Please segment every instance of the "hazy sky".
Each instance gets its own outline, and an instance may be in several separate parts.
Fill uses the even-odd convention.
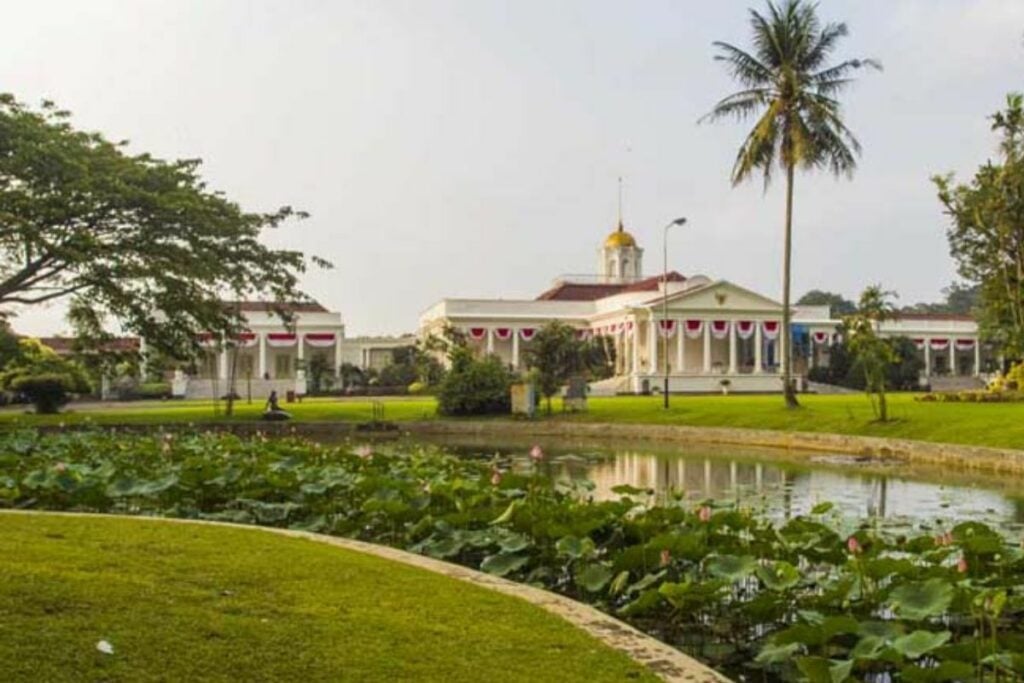
[[[616,177],[626,177],[626,222],[646,249],[647,272],[661,268],[660,226],[681,214],[691,223],[670,238],[670,266],[685,273],[703,273],[779,296],[783,185],[763,193],[759,181],[732,190],[727,176],[745,128],[737,124],[697,125],[697,119],[735,86],[713,59],[712,40],[747,43],[746,1],[448,0],[276,1],[230,0],[84,0],[0,3],[0,87],[31,103],[48,97],[74,112],[76,123],[164,157],[202,157],[209,183],[254,211],[289,204],[311,212],[310,220],[284,227],[271,240],[331,259],[337,268],[305,277],[306,291],[346,317],[350,334],[411,332],[421,311],[441,297],[533,297],[558,274],[594,272],[597,246],[616,221]],[[986,117],[1001,106],[1008,91],[1024,88],[1024,3],[1020,0],[821,0],[822,16],[847,22],[852,31],[839,56],[876,56],[886,71],[865,74],[846,97],[846,117],[865,149],[854,181],[798,176],[795,227],[795,292],[822,287],[853,296],[866,284],[878,282],[899,292],[903,303],[935,299],[955,275],[944,235],[945,221],[928,177],[939,172],[969,173],[996,149]],[[14,324],[21,332],[42,333],[64,329],[60,307],[25,313]]]

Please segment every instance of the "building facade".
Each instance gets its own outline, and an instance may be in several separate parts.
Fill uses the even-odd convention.
[[[558,278],[551,288],[532,300],[444,298],[422,313],[419,323],[420,337],[440,334],[448,325],[462,331],[478,352],[496,354],[514,370],[523,369],[523,355],[537,331],[546,324],[557,320],[574,327],[581,338],[595,338],[614,356],[614,377],[591,385],[594,394],[637,393],[659,388],[667,375],[671,392],[781,392],[780,362],[787,343],[794,344],[794,369],[799,379],[816,365],[828,365],[831,345],[839,333],[841,321],[831,316],[827,306],[795,306],[790,334],[782,334],[782,303],[737,284],[700,275],[686,277],[676,272],[646,277],[642,270],[642,249],[620,223],[599,248],[599,271],[596,275]],[[926,366],[921,383],[932,383],[935,378],[954,378],[971,385],[983,373],[983,352],[975,322],[963,316],[904,316],[882,324],[881,335],[912,338]]]

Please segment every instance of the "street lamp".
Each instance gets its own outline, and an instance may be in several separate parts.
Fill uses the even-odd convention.
[[[663,253],[663,268],[662,291],[663,295],[662,306],[662,325],[667,325],[667,308],[668,300],[667,281],[668,273],[667,242],[668,232],[671,227],[685,225],[687,220],[684,216],[670,222],[664,226]],[[669,409],[669,369],[668,336],[667,329],[662,333],[663,345],[663,366],[664,372],[663,397],[664,409]],[[660,334],[660,324],[657,330]],[[678,333],[683,334],[681,328]]]

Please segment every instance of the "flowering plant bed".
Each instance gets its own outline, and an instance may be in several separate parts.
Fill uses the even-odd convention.
[[[838,518],[826,502],[807,515],[776,523],[748,509],[710,502],[695,508],[679,499],[651,506],[648,492],[623,486],[616,501],[593,502],[584,488],[546,479],[536,465],[546,457],[539,446],[530,453],[533,464],[462,459],[434,450],[395,445],[395,453],[366,447],[327,446],[295,439],[240,439],[231,435],[171,436],[116,436],[94,433],[41,435],[26,431],[0,437],[0,505],[42,509],[81,510],[187,517],[279,526],[347,536],[400,547],[558,591],[616,614],[735,677],[839,682],[848,679],[927,681],[964,680],[993,676],[1012,681],[1024,678],[1024,554],[1010,538],[979,522],[906,526]]]

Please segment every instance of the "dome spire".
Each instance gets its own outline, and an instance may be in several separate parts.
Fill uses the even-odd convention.
[[[618,232],[624,232],[623,215],[622,207],[623,203],[623,180],[622,176],[618,176]]]

